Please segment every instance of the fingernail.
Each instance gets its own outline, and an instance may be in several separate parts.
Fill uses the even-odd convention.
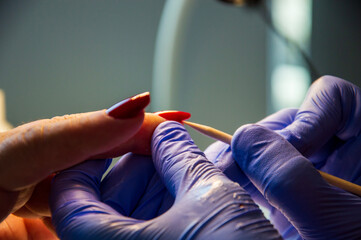
[[[138,114],[150,103],[150,94],[149,92],[145,92],[129,98],[128,98],[114,105],[108,109],[107,109],[106,113],[110,116],[117,119],[121,119],[134,117]]]
[[[177,111],[159,111],[161,112],[156,112],[155,114],[168,120],[176,121],[181,123],[185,120],[189,119],[191,116],[191,114],[187,112]]]

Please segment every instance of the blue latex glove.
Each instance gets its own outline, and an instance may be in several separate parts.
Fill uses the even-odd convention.
[[[251,196],[254,201],[268,211],[269,217],[271,221],[285,239],[295,239],[299,238],[299,234],[297,231],[284,215],[270,204],[253,184],[234,160],[230,145],[220,142],[216,142],[209,146],[205,151],[206,157],[213,163],[232,180],[239,183]],[[277,130],[282,129],[292,123],[296,114],[299,109],[285,109],[271,115],[260,121],[256,124],[264,126],[272,130]]]
[[[160,178],[175,199],[173,206],[167,211],[162,214],[162,207],[167,208],[161,198],[167,194],[153,194],[154,201],[147,192],[154,193],[153,187],[161,192],[162,187],[154,177],[154,169],[148,158],[133,157],[129,155],[121,161],[105,180],[101,182],[101,177],[108,165],[108,161],[102,160],[89,161],[78,165],[62,172],[54,178],[51,197],[51,207],[54,225],[59,236],[63,239],[199,239],[282,239],[247,193],[237,184],[231,181],[218,169],[214,166],[194,144],[184,127],[177,122],[166,122],[159,125],[153,135],[152,147],[153,161]],[[147,221],[141,219],[153,218]],[[128,216],[138,217],[137,219]]]
[[[312,85],[304,102],[296,115],[290,114],[288,121],[281,120],[282,124],[275,124],[278,134],[260,125],[250,125],[241,127],[234,135],[232,143],[233,156],[245,174],[265,197],[269,203],[281,211],[297,229],[304,239],[361,239],[361,198],[330,185],[323,180],[312,164],[323,171],[356,183],[361,184],[360,160],[361,146],[360,132],[361,128],[361,92],[359,88],[343,80],[333,77],[325,76]],[[290,229],[286,222],[282,222],[280,232]],[[250,184],[245,176],[243,184]],[[304,156],[308,157],[311,162],[307,160]]]

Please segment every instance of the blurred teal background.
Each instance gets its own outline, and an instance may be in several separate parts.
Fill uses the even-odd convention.
[[[46,118],[56,115],[96,110],[106,108],[124,98],[150,89],[151,81],[154,43],[158,24],[164,2],[159,0],[149,1],[99,1],[95,0],[85,1],[57,0],[53,1],[41,0],[33,1],[3,1],[1,5],[0,70],[1,87],[5,90],[7,97],[7,113],[9,121],[15,125],[41,118]]]
[[[6,92],[7,118],[14,126],[30,121],[59,115],[104,109],[124,98],[146,91],[153,91],[152,82],[155,44],[159,23],[166,0],[139,1],[129,0],[110,0],[106,1],[90,0],[32,0],[2,0],[0,4],[0,87]],[[210,125],[230,133],[234,132],[240,125],[257,121],[273,111],[270,107],[270,87],[269,83],[270,67],[275,58],[269,51],[273,48],[272,35],[261,18],[257,10],[246,8],[237,8],[220,3],[215,0],[195,0],[189,15],[179,60],[178,84],[172,107],[192,113],[192,121]],[[361,80],[361,30],[360,2],[355,1],[319,0],[312,2],[312,32],[308,51],[321,74],[332,74],[357,83]],[[203,149],[212,141],[192,132],[195,141]]]

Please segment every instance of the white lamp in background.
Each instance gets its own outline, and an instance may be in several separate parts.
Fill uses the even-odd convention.
[[[167,0],[164,7],[157,34],[154,58],[152,89],[152,101],[151,103],[152,111],[157,111],[174,108],[174,100],[176,97],[178,85],[177,79],[179,64],[179,58],[184,46],[185,30],[187,26],[190,13],[196,1],[194,0]]]
[[[272,113],[286,107],[299,107],[311,82],[311,76],[308,69],[297,54],[292,53],[292,50],[283,42],[279,42],[279,39],[275,37],[270,37],[269,60],[270,64],[269,77],[269,91],[270,101],[268,113]],[[312,25],[312,0],[273,0],[271,6],[272,16],[275,27],[285,36],[298,44],[306,53],[310,52],[310,41]]]
[[[305,96],[311,81],[309,73],[306,68],[300,66],[287,64],[277,65],[274,70],[271,77],[271,91],[273,98],[273,108],[278,109],[293,107],[299,107],[303,100]]]

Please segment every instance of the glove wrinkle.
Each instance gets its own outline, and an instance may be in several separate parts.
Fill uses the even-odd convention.
[[[320,175],[308,160],[301,155],[290,143],[277,134],[270,130],[258,125],[246,125],[237,130],[232,142],[232,146],[234,157],[245,173],[252,182],[272,205],[282,212],[297,229],[302,237],[307,240],[314,239],[360,239],[361,233],[361,202],[359,198],[342,190],[329,185]]]
[[[164,122],[157,127],[153,134],[152,147],[153,162],[157,172],[152,173],[153,169],[143,168],[148,165],[147,159],[132,155],[121,160],[110,173],[101,185],[99,185],[100,178],[105,170],[103,166],[105,161],[93,161],[85,162],[71,169],[58,174],[53,183],[51,205],[53,220],[57,232],[62,239],[215,239],[242,239],[246,240],[263,239],[282,239],[269,221],[265,219],[262,212],[254,202],[247,192],[236,183],[227,178],[224,174],[209,161],[193,142],[184,127],[178,123],[172,122]],[[125,216],[118,212],[108,204],[114,202],[119,201],[119,209],[124,208],[129,214],[142,216],[146,221]],[[161,179],[169,191],[164,194],[164,188]],[[175,196],[176,200],[172,206],[173,200],[171,193]],[[139,193],[132,189],[139,186]],[[101,201],[107,199],[107,204]]]

